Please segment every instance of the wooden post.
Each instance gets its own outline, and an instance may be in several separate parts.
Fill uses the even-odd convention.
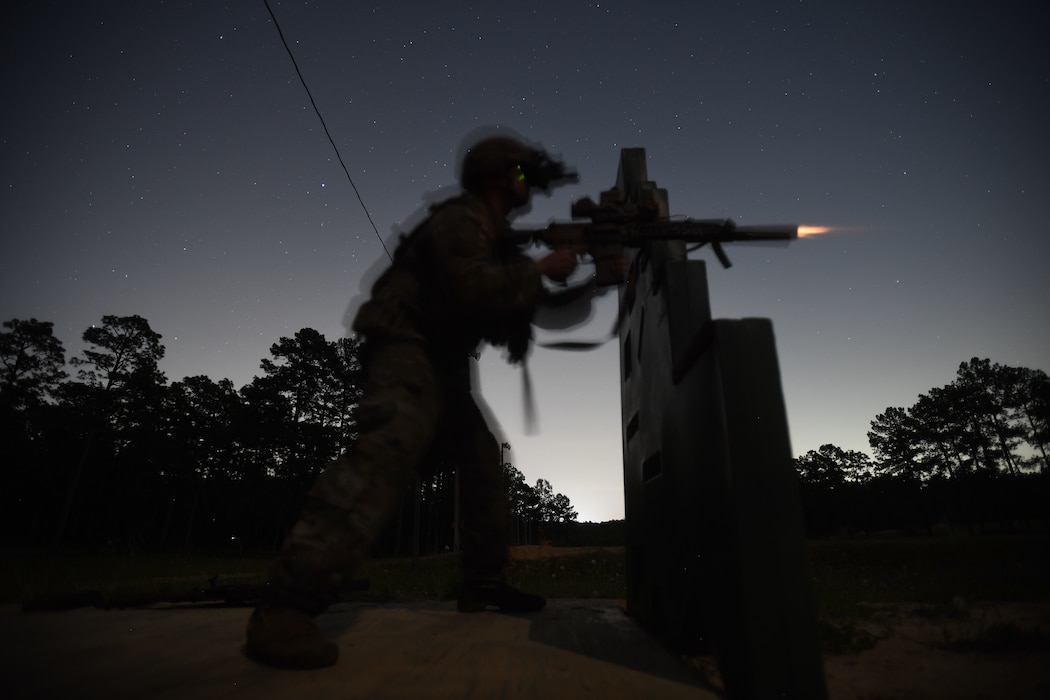
[[[677,648],[713,648],[730,698],[794,697],[821,700],[827,697],[801,514],[771,323],[767,319],[711,320],[705,263],[687,260],[682,242],[653,242],[634,255],[639,272],[635,288],[621,298],[620,344],[627,549],[627,612]],[[648,181],[644,149],[624,149],[616,184],[633,202],[657,201],[662,217],[668,214],[667,193]]]

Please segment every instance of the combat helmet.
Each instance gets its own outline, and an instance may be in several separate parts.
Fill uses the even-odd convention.
[[[463,158],[460,175],[460,184],[468,192],[478,192],[490,178],[501,177],[517,167],[530,187],[546,191],[554,185],[577,180],[578,176],[541,149],[532,147],[514,138],[501,136],[483,139],[471,147]]]

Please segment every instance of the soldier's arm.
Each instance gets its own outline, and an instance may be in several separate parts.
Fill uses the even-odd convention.
[[[523,256],[502,260],[494,257],[491,243],[479,222],[472,217],[450,212],[433,223],[432,257],[438,282],[447,298],[463,313],[486,316],[534,310],[540,291],[540,271],[535,262]]]
[[[567,248],[561,248],[555,250],[536,261],[536,266],[539,273],[556,282],[564,282],[572,273],[577,266],[577,256],[575,251]]]

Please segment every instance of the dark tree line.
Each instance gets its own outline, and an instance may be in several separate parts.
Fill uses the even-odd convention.
[[[566,535],[565,523],[576,522],[577,514],[567,496],[554,492],[550,483],[543,479],[538,479],[534,487],[530,487],[525,480],[523,474],[507,461],[503,464],[507,490],[508,501],[511,511],[511,541],[520,544],[533,544],[544,542],[562,544]]]
[[[437,465],[436,469],[424,469],[412,490],[404,496],[398,516],[380,546],[382,551],[397,555],[438,553],[458,550],[456,487],[455,469]],[[508,507],[508,532],[511,544],[566,543],[569,538],[568,523],[576,523],[577,514],[568,497],[554,493],[549,481],[538,479],[535,486],[529,486],[522,473],[509,462],[503,461],[503,468]],[[503,449],[509,449],[510,445],[504,442]]]
[[[4,532],[11,546],[22,548],[55,547],[137,551],[150,549],[268,551],[276,548],[301,507],[305,491],[326,463],[353,444],[356,437],[354,413],[359,398],[360,342],[347,338],[330,341],[309,327],[277,341],[261,364],[262,374],[238,390],[231,381],[195,375],[169,384],[158,366],[165,352],[159,335],[140,316],[107,316],[82,334],[87,348],[67,365],[63,345],[53,334],[53,324],[34,319],[5,321],[0,336],[0,432],[7,475],[3,498]],[[424,553],[442,548],[453,533],[454,469],[434,468],[405,499],[404,512],[421,515],[412,520]],[[576,519],[567,498],[551,494],[549,484],[530,488],[522,481],[511,486],[513,514],[519,519]],[[391,530],[401,532],[404,522],[398,521]]]
[[[931,531],[938,526],[975,532],[991,528],[1028,528],[1038,521],[1045,525],[1050,488],[1050,380],[1043,371],[992,364],[991,360],[974,358],[960,365],[954,381],[920,396],[910,408],[890,407],[873,419],[868,436],[874,457],[828,444],[795,460],[810,535],[896,530]]]

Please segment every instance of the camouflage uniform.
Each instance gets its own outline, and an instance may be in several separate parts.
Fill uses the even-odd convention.
[[[281,557],[270,570],[268,596],[273,604],[290,605],[314,615],[324,609],[381,535],[416,469],[439,455],[459,468],[464,581],[501,581],[507,556],[506,503],[498,445],[470,392],[470,355],[482,340],[506,348],[512,361],[521,361],[532,337],[530,322],[541,287],[535,263],[514,249],[506,250],[497,244],[496,235],[508,223],[492,215],[477,196],[466,194],[435,206],[427,220],[401,242],[391,266],[373,287],[371,299],[359,310],[353,328],[364,337],[364,397],[358,409],[359,438],[351,450],[329,465],[310,490],[307,507],[285,540]]]

